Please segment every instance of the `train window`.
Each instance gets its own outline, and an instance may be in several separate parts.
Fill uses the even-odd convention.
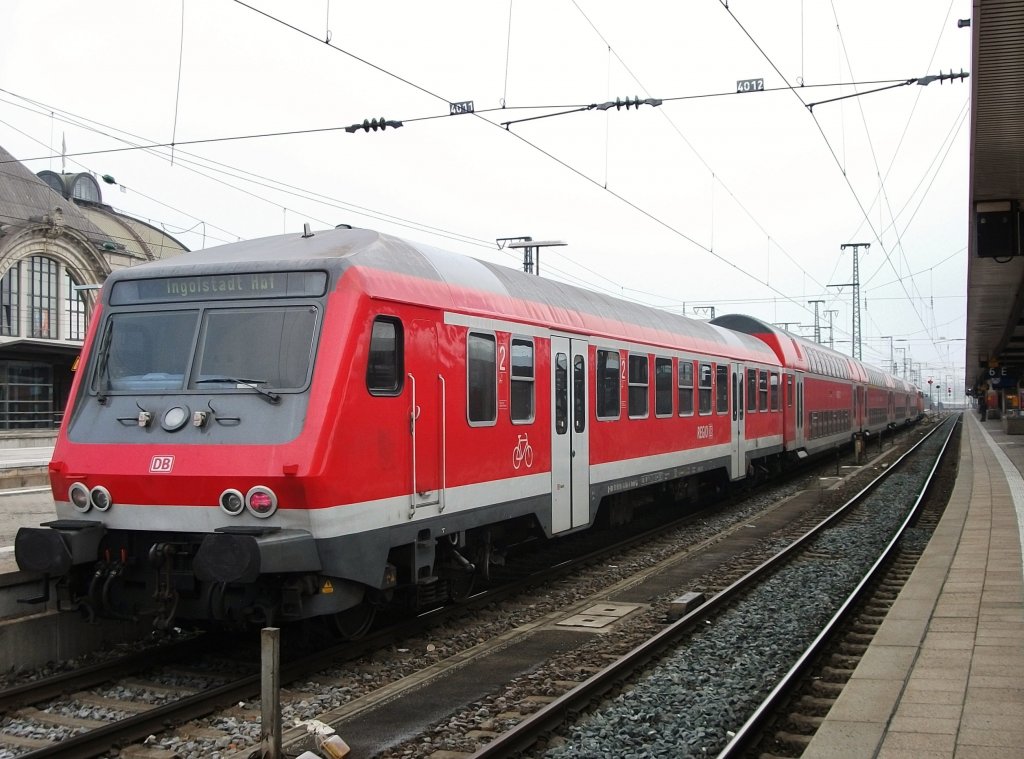
[[[694,406],[693,391],[694,379],[693,374],[694,366],[692,361],[686,361],[680,360],[678,364],[678,412],[680,416],[688,416],[693,414]]]
[[[311,306],[267,307],[207,309],[201,330],[190,384],[190,388],[244,390],[251,392],[253,384],[272,389],[297,389],[305,386],[313,353],[313,335],[318,311]],[[239,383],[230,378],[247,378],[258,381]]]
[[[672,362],[670,358],[655,357],[655,410],[657,416],[671,416],[673,411]]]
[[[586,370],[584,357],[576,354],[573,359],[573,425],[575,433],[583,433],[586,428]]]
[[[511,341],[510,358],[510,417],[513,423],[528,423],[534,421],[535,378],[534,367],[534,345],[532,340],[514,337]]]
[[[728,398],[729,376],[729,366],[726,364],[720,364],[716,366],[716,409],[718,414],[728,414],[729,410]]]
[[[134,392],[181,390],[195,338],[199,315],[197,311],[168,311],[158,312],[115,313],[108,318],[100,341],[92,389],[98,393],[125,391]]]
[[[738,380],[736,371],[734,371],[731,376],[732,384],[733,401],[732,406],[732,421],[738,421],[738,411],[740,394],[738,390],[742,388],[742,384]]]
[[[746,392],[747,396],[746,407],[747,411],[756,411],[757,407],[757,370],[753,369],[746,369]]]
[[[377,317],[372,324],[366,379],[367,388],[371,395],[396,395],[401,391],[403,376],[403,339],[401,321],[391,317]]]
[[[597,358],[596,375],[596,414],[599,419],[617,419],[620,414],[620,359],[618,351],[597,349],[596,354]]]
[[[644,418],[648,416],[649,392],[649,357],[646,355],[628,354],[628,410],[630,418]]]
[[[743,403],[744,389],[744,374],[741,368],[738,373],[734,373],[733,377],[734,381],[734,389],[737,395],[735,402],[735,409],[738,410],[738,418],[741,422],[744,418],[744,407]],[[734,411],[734,419],[737,417]]]
[[[759,407],[762,412],[768,410],[768,372],[765,370],[759,370],[758,383]]]
[[[556,434],[563,435],[568,431],[568,367],[566,354],[559,352],[555,357],[554,393],[555,401],[554,413]]]
[[[496,423],[497,395],[497,378],[496,339],[493,335],[470,332],[468,336],[467,357],[468,385],[467,389],[468,419],[471,425],[487,425]]]
[[[787,393],[786,391],[787,406],[791,408],[793,407],[794,396],[793,387],[794,383],[792,375],[786,375],[786,381]]]
[[[712,367],[710,363],[702,363],[699,365],[698,384],[698,404],[699,414],[704,415],[709,415],[712,411]]]
[[[780,409],[780,401],[779,374],[776,372],[771,372],[770,377],[770,407],[772,411],[776,411]]]

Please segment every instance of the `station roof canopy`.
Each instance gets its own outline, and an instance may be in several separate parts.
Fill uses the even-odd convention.
[[[976,387],[991,366],[1024,366],[1024,255],[994,255],[986,234],[1003,209],[1024,207],[1024,3],[1019,0],[974,0],[972,24],[971,113],[966,352],[966,388]],[[979,248],[979,218],[986,216],[989,226],[982,220],[982,241]],[[1007,210],[1011,224],[1022,223]],[[1024,235],[1017,233],[1020,244],[1024,245]]]

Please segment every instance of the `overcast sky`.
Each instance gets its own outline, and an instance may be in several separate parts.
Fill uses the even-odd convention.
[[[518,268],[521,254],[497,248],[495,238],[527,235],[569,244],[541,252],[541,275],[693,316],[744,312],[813,337],[815,299],[824,343],[833,318],[835,348],[851,353],[852,288],[853,262],[843,243],[871,243],[859,252],[863,359],[882,367],[905,356],[921,364],[922,381],[957,385],[964,373],[970,80],[914,84],[848,97],[918,77],[970,68],[970,29],[956,23],[972,14],[969,0],[706,0],[529,0],[393,2],[179,0],[125,1],[7,0],[2,7],[7,32],[0,50],[0,143],[30,168],[60,170],[63,140],[67,170],[112,175],[117,186],[103,185],[105,203],[164,228],[191,248],[348,222]],[[627,98],[663,100],[662,105],[562,113]],[[404,122],[399,129],[349,133],[343,127],[376,118]],[[477,114],[449,116],[449,102],[473,101]],[[738,80],[763,79],[764,91],[736,94]],[[174,142],[177,148],[143,150],[124,147]]]

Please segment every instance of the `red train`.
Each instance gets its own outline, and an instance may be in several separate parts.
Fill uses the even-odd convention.
[[[365,230],[337,229],[306,236],[284,236],[233,244],[113,273],[105,284],[49,470],[58,519],[16,535],[18,566],[56,577],[61,605],[109,616],[152,615],[158,626],[180,619],[266,624],[313,617],[329,618],[343,634],[359,634],[378,608],[389,603],[435,604],[464,593],[510,545],[528,536],[556,536],[629,519],[637,494],[697,498],[704,489],[780,468],[785,462],[918,417],[922,398],[911,385],[745,315],[700,322]]]

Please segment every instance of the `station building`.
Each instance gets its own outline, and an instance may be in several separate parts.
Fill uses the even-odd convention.
[[[51,438],[61,421],[79,356],[102,283],[113,270],[177,255],[188,249],[177,240],[153,225],[118,212],[103,202],[103,183],[90,173],[33,172],[0,147],[0,445],[16,439]],[[115,184],[112,177],[102,177],[105,183]]]

